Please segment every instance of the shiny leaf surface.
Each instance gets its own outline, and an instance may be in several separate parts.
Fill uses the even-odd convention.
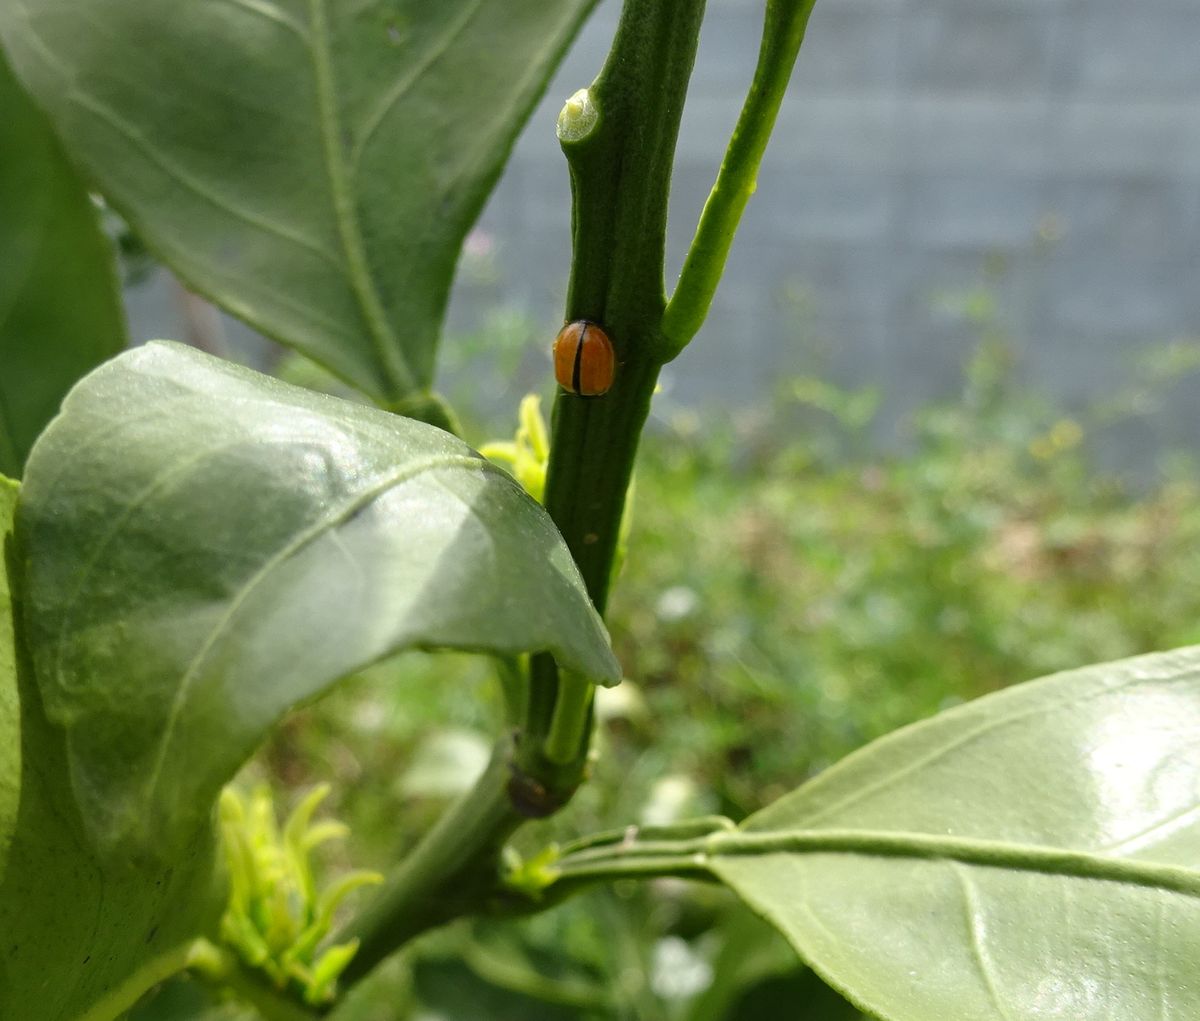
[[[1049,1021],[1164,1020],[1195,1016],[1200,998],[1200,747],[1200,649],[1194,648],[1072,671],[988,697],[878,741],[745,822],[739,832],[711,839],[712,869],[754,908],[779,927],[805,959],[850,997],[887,1021]]]
[[[18,513],[18,533],[28,576],[28,634],[47,715],[65,731],[72,781],[91,832],[102,846],[172,854],[206,823],[217,792],[283,712],[351,672],[408,647],[449,648],[505,654],[550,650],[565,668],[610,684],[620,672],[567,548],[546,513],[506,475],[446,432],[395,415],[303,390],[177,345],[154,344],[126,353],[83,381],[32,453]]]

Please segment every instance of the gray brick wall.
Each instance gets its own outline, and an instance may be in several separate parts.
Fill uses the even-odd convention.
[[[686,402],[734,404],[752,401],[783,372],[825,370],[849,382],[886,386],[888,423],[917,404],[952,388],[977,336],[943,296],[990,280],[1029,381],[1076,401],[1102,394],[1126,376],[1137,351],[1200,335],[1200,0],[818,0],[799,66],[711,318],[695,344],[669,370],[673,397]],[[566,172],[555,150],[552,126],[559,102],[598,70],[618,9],[608,0],[584,35],[533,121],[480,225],[506,253],[507,291],[553,328],[560,309],[568,233]],[[676,271],[741,101],[757,48],[762,4],[754,0],[712,0],[680,143],[671,214],[672,272]],[[1172,410],[1155,422],[1155,441],[1191,441],[1200,425],[1200,383],[1180,386]],[[481,298],[468,287],[459,287],[453,321],[471,322]]]

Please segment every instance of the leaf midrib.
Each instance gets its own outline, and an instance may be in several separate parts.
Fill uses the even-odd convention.
[[[1039,845],[898,831],[848,830],[795,831],[765,834],[749,833],[717,834],[705,839],[702,852],[710,861],[773,854],[809,854],[828,853],[955,862],[966,865],[1057,875],[1069,878],[1119,882],[1175,892],[1200,898],[1200,871],[1179,866],[1097,854],[1092,852]]]
[[[332,197],[334,214],[352,288],[358,301],[382,371],[392,385],[392,398],[402,397],[416,389],[416,375],[404,353],[392,328],[369,267],[342,143],[326,0],[310,0],[311,52],[318,105],[317,114],[326,171]]]

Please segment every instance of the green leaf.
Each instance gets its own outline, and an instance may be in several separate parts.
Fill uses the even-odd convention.
[[[47,714],[66,731],[73,782],[90,829],[101,844],[147,850],[182,847],[207,820],[216,793],[284,711],[348,674],[406,647],[449,648],[509,655],[547,649],[568,669],[609,684],[621,674],[569,552],[548,516],[511,478],[447,433],[385,412],[303,390],[177,345],[151,344],[113,360],[79,385],[32,454],[18,513],[18,534],[28,570],[28,633]]]
[[[69,149],[148,243],[193,287],[276,339],[296,347],[380,401],[396,401],[430,384],[437,336],[461,243],[494,184],[523,123],[594,0],[360,0],[24,0],[0,5],[0,33],[28,87],[51,114]]]
[[[979,700],[876,742],[744,823],[739,833],[718,835],[707,842],[713,871],[784,934],[808,962],[849,997],[887,1021],[1023,1021],[1129,1019],[1155,1021],[1196,1016],[1200,994],[1200,647],[1064,673]]]
[[[0,473],[19,477],[31,445],[57,410],[64,394],[79,378],[126,345],[126,335],[111,247],[101,232],[89,196],[67,162],[47,122],[17,84],[0,53],[0,387]]]
[[[7,867],[0,881],[0,1018],[28,1021],[79,1021],[85,1011],[103,1005],[88,1021],[105,1021],[131,1005],[141,993],[182,966],[191,940],[214,925],[224,899],[215,882],[212,834],[199,834],[181,854],[168,862],[153,862],[144,857],[101,860],[90,846],[72,788],[62,731],[47,722],[20,636],[11,625],[7,586],[0,582],[0,795],[0,838],[12,837]],[[0,483],[0,519],[10,520],[16,489],[4,479]],[[17,798],[12,781],[20,776]]]
[[[16,638],[7,567],[7,548],[18,492],[16,484],[0,475],[0,880],[3,880],[18,811],[21,779],[20,710],[17,686]]]

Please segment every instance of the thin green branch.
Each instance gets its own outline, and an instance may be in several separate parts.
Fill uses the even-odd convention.
[[[666,877],[712,881],[713,876],[702,853],[673,855],[657,854],[643,856],[630,852],[588,862],[572,862],[562,864],[558,877],[548,891],[555,903],[585,886],[603,881],[612,882],[631,879],[656,879]]]
[[[589,742],[589,732],[592,722],[591,709],[593,694],[593,685],[583,678],[561,670],[558,696],[552,715],[550,728],[543,746],[543,752],[547,760],[557,765],[566,766],[576,761]]]
[[[703,324],[719,282],[742,214],[757,185],[758,171],[801,45],[815,0],[768,0],[758,61],[752,83],[714,185],[701,216],[697,231],[686,257],[676,289],[665,310],[662,323],[664,361],[670,361],[689,343]]]
[[[662,289],[668,196],[678,130],[704,13],[705,0],[626,0],[613,46],[603,70],[584,97],[572,96],[567,121],[583,119],[585,127],[560,135],[572,180],[573,260],[565,318],[601,322],[615,347],[618,367],[611,390],[595,399],[560,392],[555,407],[544,503],[572,552],[596,608],[604,614],[635,456],[658,375],[659,326],[666,300]],[[528,711],[518,752],[520,769],[546,788],[546,815],[566,802],[583,778],[591,720],[590,698],[580,698],[571,681],[562,682],[553,659],[544,655],[532,659]],[[571,755],[566,746],[575,732],[582,736]]]
[[[660,825],[630,825],[623,828],[594,833],[575,839],[561,847],[561,857],[565,858],[588,849],[638,841],[681,839],[710,835],[716,832],[736,830],[736,825],[726,817],[718,815],[708,815]]]
[[[350,986],[403,944],[428,930],[465,915],[484,913],[500,885],[500,852],[506,840],[525,819],[512,802],[509,791],[513,752],[512,741],[505,739],[497,745],[489,765],[474,787],[445,813],[387,881],[378,897],[335,937],[338,944],[357,938],[361,945],[343,975],[343,983]]]

